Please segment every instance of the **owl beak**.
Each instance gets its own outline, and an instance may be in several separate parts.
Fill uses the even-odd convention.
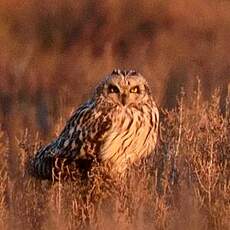
[[[125,106],[127,102],[127,95],[125,94],[121,94],[121,102],[123,106]]]

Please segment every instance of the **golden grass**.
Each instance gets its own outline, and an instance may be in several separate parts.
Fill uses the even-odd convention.
[[[230,29],[230,3],[226,1],[197,0],[187,1],[134,0],[114,1],[36,1],[0,0],[0,122],[1,126],[0,139],[0,229],[112,229],[230,229],[230,159],[230,96],[229,77],[230,55],[229,45]],[[136,68],[147,78],[161,110],[161,120],[158,144],[154,154],[139,165],[132,167],[123,182],[111,180],[106,168],[94,167],[90,181],[58,183],[41,182],[27,175],[26,168],[27,159],[31,157],[41,145],[46,143],[59,133],[72,109],[88,97],[90,91],[101,78],[115,67]],[[182,85],[184,89],[180,95]]]
[[[35,225],[37,229],[107,229],[115,227],[118,229],[228,229],[229,223],[230,205],[229,201],[230,193],[230,182],[229,159],[230,141],[229,108],[223,116],[219,109],[220,94],[216,90],[210,102],[200,101],[200,92],[194,94],[194,99],[190,104],[186,104],[183,95],[178,99],[178,106],[171,110],[162,110],[158,145],[154,155],[132,167],[123,180],[115,180],[110,178],[107,168],[95,166],[90,174],[89,181],[65,182],[58,181],[54,185],[50,182],[37,180],[27,175],[25,165],[26,160],[39,148],[40,140],[27,132],[18,140],[18,150],[13,153],[8,144],[2,136],[0,149],[1,155],[7,158],[1,162],[1,182],[0,186],[1,200],[0,205],[1,225],[6,229],[33,229]],[[15,154],[18,163],[8,162],[11,154]]]

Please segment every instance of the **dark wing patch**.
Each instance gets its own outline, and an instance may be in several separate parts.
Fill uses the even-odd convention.
[[[48,179],[59,179],[60,177],[65,179],[69,177],[74,179],[79,170],[85,170],[81,168],[88,167],[94,158],[96,158],[99,152],[102,142],[102,138],[104,134],[111,126],[111,121],[109,117],[102,114],[96,117],[97,114],[95,108],[94,110],[93,105],[87,103],[78,109],[73,115],[67,123],[60,135],[56,140],[45,147],[38,152],[32,162],[33,170],[33,175],[41,178]]]

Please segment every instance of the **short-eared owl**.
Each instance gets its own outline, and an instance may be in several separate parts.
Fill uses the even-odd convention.
[[[154,101],[151,95],[150,89],[146,81],[142,75],[133,70],[119,70],[113,70],[113,72],[105,78],[96,88],[91,98],[77,109],[67,123],[60,135],[52,142],[40,150],[36,155],[32,161],[32,169],[35,176],[45,179],[56,179],[62,174],[64,178],[69,177],[73,179],[76,171],[82,169],[87,168],[95,158],[98,162],[108,163],[111,167],[111,172],[120,174],[124,173],[128,165],[133,163],[140,159],[149,155],[154,149],[156,142],[159,118],[158,110]]]

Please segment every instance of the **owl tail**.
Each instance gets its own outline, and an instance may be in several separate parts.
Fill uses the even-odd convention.
[[[54,162],[53,157],[49,156],[47,156],[44,154],[39,154],[35,156],[34,159],[30,160],[28,168],[29,170],[29,174],[33,176],[34,177],[41,179],[45,179],[52,180],[52,176],[53,160]]]

